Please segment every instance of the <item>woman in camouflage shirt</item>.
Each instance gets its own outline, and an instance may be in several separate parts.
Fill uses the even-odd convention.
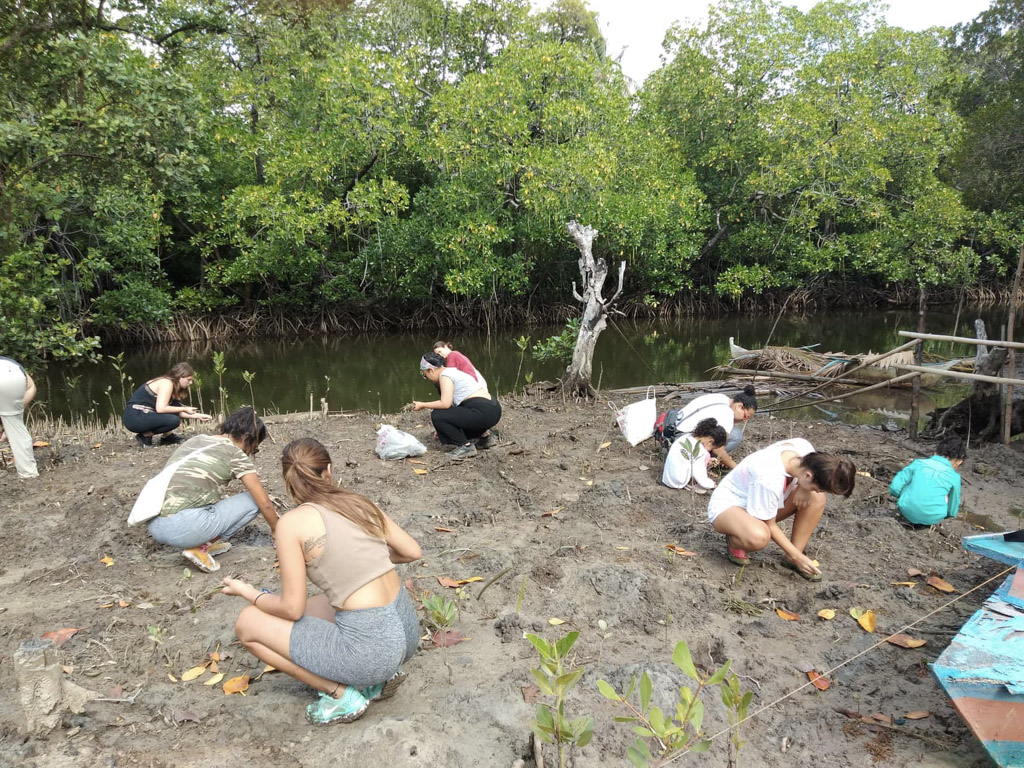
[[[213,558],[228,551],[231,545],[227,540],[261,513],[273,533],[278,519],[275,507],[263,487],[252,459],[267,434],[266,426],[250,406],[235,411],[224,420],[217,435],[197,435],[180,445],[168,460],[168,464],[185,458],[169,481],[160,514],[149,523],[149,533],[158,543],[183,548],[183,556],[203,572],[215,572],[221,567]],[[245,492],[222,498],[229,482],[237,477],[245,488]]]

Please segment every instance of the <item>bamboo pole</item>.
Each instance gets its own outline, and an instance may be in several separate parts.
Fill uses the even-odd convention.
[[[777,371],[733,368],[730,366],[727,368],[729,372],[741,375],[753,375],[767,379],[775,378],[811,382],[823,382],[829,384],[837,384],[862,386],[864,383],[844,377],[833,378],[809,374],[800,374]]]
[[[1024,270],[1024,245],[1022,245],[1014,281],[1009,314],[1006,338],[1009,343],[1013,343],[1015,318],[1018,296],[1020,288],[1022,270]],[[1010,443],[1012,422],[1013,398],[1013,383],[1008,382],[1004,390],[1004,404],[1002,429],[1002,441],[1005,445]],[[1016,374],[1016,361],[1015,348],[1010,345],[1007,363],[1007,372],[1009,378]]]
[[[998,384],[1007,384],[1024,385],[1024,380],[1012,378],[1008,378],[940,369],[922,366],[904,365],[898,365],[896,369],[916,372],[975,381],[980,381]]]
[[[900,330],[897,335],[923,340],[940,341],[949,341],[978,346],[1004,347],[1014,349],[1024,349],[1024,343],[1018,342],[1003,341],[990,339],[983,339],[933,334],[926,334]]]
[[[759,413],[773,413],[779,411],[807,407],[840,400],[850,396],[863,394],[869,391],[885,387],[889,387],[894,384],[908,380],[921,375],[920,373],[914,372],[898,376],[892,379],[878,383],[859,389],[854,390],[813,402],[785,405],[777,408],[773,406],[760,410]]]

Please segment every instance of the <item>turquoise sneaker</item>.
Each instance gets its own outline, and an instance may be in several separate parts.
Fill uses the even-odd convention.
[[[336,722],[349,723],[354,721],[363,715],[368,708],[369,700],[358,690],[351,686],[347,686],[343,695],[338,698],[334,698],[324,693],[319,693],[319,700],[307,706],[306,713],[307,721],[314,725],[328,725]]]
[[[369,701],[384,700],[393,697],[399,686],[404,682],[408,675],[402,671],[398,671],[393,676],[383,683],[366,687],[360,691],[365,698]]]

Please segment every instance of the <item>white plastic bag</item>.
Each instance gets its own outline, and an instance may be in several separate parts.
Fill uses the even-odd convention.
[[[625,439],[633,446],[637,445],[652,436],[657,415],[656,408],[656,401],[653,387],[649,387],[646,398],[618,409],[609,400],[609,406],[615,411],[617,423]]]
[[[400,430],[391,425],[384,424],[377,432],[377,442],[376,453],[381,459],[388,460],[424,455],[427,449],[414,435]]]

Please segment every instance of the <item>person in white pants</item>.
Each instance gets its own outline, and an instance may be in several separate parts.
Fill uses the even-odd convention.
[[[24,478],[38,477],[38,471],[33,452],[33,440],[24,423],[24,409],[36,396],[36,387],[32,379],[20,364],[9,358],[0,356],[0,421],[3,427],[3,431],[8,437],[19,477]]]

